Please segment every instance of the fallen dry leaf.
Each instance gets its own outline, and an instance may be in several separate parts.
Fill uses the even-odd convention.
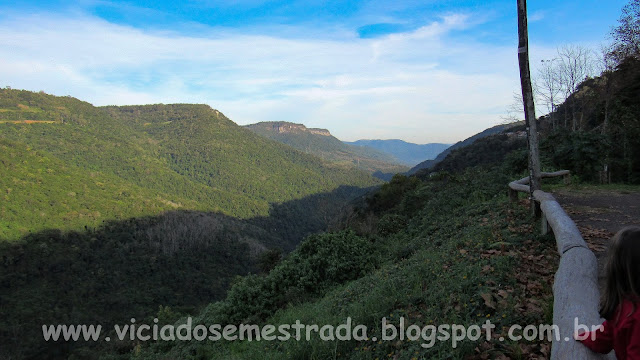
[[[485,305],[490,308],[493,309],[495,309],[495,303],[491,294],[487,293],[482,293],[481,296],[484,300]]]

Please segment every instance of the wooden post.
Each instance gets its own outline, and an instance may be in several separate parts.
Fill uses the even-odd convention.
[[[519,37],[518,54],[521,84],[526,124],[529,155],[530,194],[532,214],[535,215],[540,212],[536,210],[537,205],[533,198],[533,192],[540,189],[540,168],[537,127],[530,74],[528,47],[528,38],[527,9],[526,0],[518,0],[518,33]]]

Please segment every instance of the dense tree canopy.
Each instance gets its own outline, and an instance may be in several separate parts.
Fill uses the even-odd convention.
[[[630,0],[628,4],[623,7],[621,16],[619,20],[619,25],[613,28],[611,35],[614,41],[612,48],[612,55],[619,63],[628,57],[640,58],[640,0]]]

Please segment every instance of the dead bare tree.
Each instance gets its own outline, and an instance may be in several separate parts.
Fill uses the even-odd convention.
[[[502,124],[509,124],[521,121],[524,121],[524,114],[523,110],[524,106],[521,93],[515,92],[513,94],[513,101],[507,106],[506,110],[506,114],[501,116]]]
[[[590,76],[592,76],[594,71],[593,60],[593,52],[589,49],[583,46],[575,45],[566,45],[558,48],[559,71],[558,78],[563,93],[568,102],[564,104],[569,106],[571,111],[571,127],[572,131],[578,130],[579,123],[578,118],[579,103],[575,97],[571,97],[578,89],[579,85]],[[567,106],[565,106],[565,127],[568,127],[568,120],[569,116]]]
[[[550,119],[552,128],[557,128],[555,109],[556,104],[564,101],[565,100],[562,96],[561,86],[559,73],[558,60],[557,58],[541,60],[541,66],[537,71],[537,75],[534,81],[534,91],[539,104],[543,104],[547,109]]]
[[[613,74],[616,68],[617,62],[610,47],[602,46],[600,52],[600,56],[597,65],[600,72],[600,76],[598,79],[600,92],[600,96],[604,101],[604,118],[601,127],[601,133],[605,135],[608,130],[610,107],[611,101],[616,90],[615,87],[615,83]]]

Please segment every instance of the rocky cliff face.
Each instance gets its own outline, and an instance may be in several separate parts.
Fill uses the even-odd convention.
[[[331,136],[330,132],[327,129],[311,128],[306,129],[313,134],[325,136]]]
[[[318,135],[327,136],[331,136],[330,132],[326,129],[312,128],[307,128],[302,124],[298,124],[286,122],[272,122],[271,125],[274,132],[281,133],[302,133],[306,132]]]

